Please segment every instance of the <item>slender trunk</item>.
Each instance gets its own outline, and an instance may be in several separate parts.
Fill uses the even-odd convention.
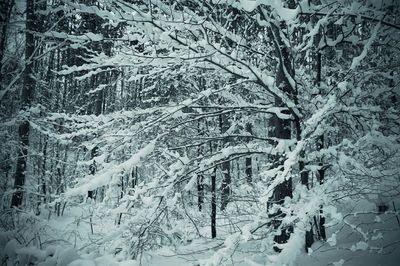
[[[198,208],[200,212],[202,210],[202,206],[204,202],[204,176],[203,174],[199,174],[197,178],[197,183],[198,201]]]
[[[221,168],[223,177],[221,187],[221,210],[224,211],[229,201],[230,196],[231,192],[231,182],[230,165],[230,161],[226,160],[226,161],[222,163]],[[228,118],[226,114],[223,114],[219,116],[219,123],[221,134],[223,134],[228,130],[229,126],[228,122]],[[223,148],[225,145],[228,141],[227,137],[223,137],[222,144]]]
[[[323,207],[321,204],[320,208],[319,227],[319,234],[321,238],[321,239],[326,240],[325,220],[325,218],[323,212]],[[322,157],[321,159],[320,166],[321,167],[318,171],[319,179],[320,186],[321,185],[324,183],[325,175],[325,169],[321,168],[323,167]],[[318,150],[320,150],[324,148],[324,135],[322,135],[319,137]]]
[[[91,175],[93,175],[95,174],[97,169],[96,162],[97,161],[93,160],[93,163],[90,165],[89,170]],[[91,151],[91,159],[93,159],[98,155],[98,147],[94,147]],[[93,190],[89,190],[87,196],[88,198],[95,199],[94,192]]]
[[[43,196],[43,202],[46,202],[46,195],[47,191],[46,186],[46,169],[47,151],[47,145],[48,141],[46,135],[44,139],[43,156],[42,172],[41,185],[41,192]]]
[[[211,234],[212,238],[215,238],[216,236],[216,214],[217,210],[216,205],[216,168],[214,168],[212,173],[211,176]]]
[[[316,62],[313,66],[313,70],[315,70],[316,74],[316,78],[314,84],[314,85],[319,87],[320,86],[321,76],[321,55],[320,51],[315,53],[313,62]],[[304,150],[301,155],[301,160],[299,166],[300,173],[301,179],[301,183],[307,187],[308,190],[309,188],[309,173],[304,169],[305,167],[304,156]],[[313,230],[312,221],[310,221],[309,228],[310,229],[306,231],[305,236],[305,248],[307,252],[314,242],[314,234]],[[316,217],[314,217],[314,222],[317,228],[317,235],[320,236],[320,233],[319,226],[316,221]],[[319,33],[316,38],[315,43],[314,45],[318,45],[320,37]]]
[[[94,114],[98,117],[101,113],[102,115],[103,107],[103,103],[104,91],[104,87],[97,92],[96,100],[95,98]],[[100,85],[101,84],[99,80],[102,77],[99,75],[95,75],[94,79],[95,81],[92,88],[90,89],[93,89]]]
[[[316,55],[316,62],[315,66],[316,70],[316,78],[315,85],[319,87],[320,87],[322,78],[322,54],[318,51]],[[320,209],[320,214],[318,226],[318,230],[319,230],[318,234],[321,239],[326,240],[325,222],[325,218],[323,212],[323,207],[321,204]],[[323,165],[322,158],[319,164],[320,168],[318,171],[319,181],[321,185],[324,183],[325,173],[325,169],[323,169]],[[317,149],[318,150],[322,150],[324,147],[324,136],[323,134],[318,138]],[[321,90],[319,93],[321,94]]]
[[[56,146],[57,150],[56,155],[56,162],[57,160],[56,167],[56,194],[57,196],[61,194],[62,178],[63,175],[61,170],[61,166],[59,162],[60,161],[62,160],[60,153],[61,144],[57,141]],[[55,209],[57,216],[60,216],[60,212],[61,204],[62,203],[58,202],[55,205]]]
[[[120,94],[120,106],[118,106],[119,110],[121,110],[122,108],[122,110],[126,108],[124,99],[125,80],[125,68],[122,68],[121,71],[121,80],[120,85],[121,89]]]
[[[214,167],[210,177],[211,179],[211,234],[212,238],[216,238],[217,231],[216,230],[216,217],[217,211],[216,196],[216,179],[217,167]],[[210,142],[210,153],[211,153],[216,149],[215,144],[214,144]],[[206,123],[206,128],[208,128],[207,121]]]
[[[250,184],[252,184],[252,158],[251,156],[247,156],[245,160],[245,167],[246,181]],[[252,129],[252,124],[248,123],[246,125],[246,131],[251,135],[253,134]],[[249,139],[250,141],[250,138]]]
[[[131,187],[133,188],[137,185],[138,179],[138,167],[136,166],[132,168],[132,174],[131,172],[132,180]]]
[[[301,158],[299,164],[299,168],[301,180],[302,185],[306,186],[307,189],[309,189],[309,175],[308,171],[305,170],[304,153],[304,151],[303,151],[300,156]],[[308,229],[305,233],[305,249],[307,253],[308,251],[308,250],[314,242],[314,235],[313,231],[312,222],[310,222],[309,225],[309,231]]]
[[[204,177],[203,173],[199,173],[197,177],[197,185],[198,203],[198,208],[201,212],[204,201]],[[198,149],[198,155],[200,159],[204,154],[204,148],[203,146],[199,146]],[[199,136],[203,136],[204,134],[204,132],[202,128],[201,129],[201,124],[202,123],[198,122],[198,132]]]
[[[224,211],[229,201],[231,192],[230,185],[231,187],[231,181],[230,166],[230,162],[228,161],[226,162],[224,162],[221,167],[222,169],[223,178],[221,186],[221,210]]]
[[[33,77],[33,63],[32,59],[34,51],[34,37],[32,32],[34,31],[34,0],[27,0],[26,5],[26,12],[25,55],[25,66],[21,98],[21,108],[29,108],[32,102],[35,84],[35,80]],[[30,126],[29,121],[25,120],[19,125],[18,133],[19,135],[19,149],[15,175],[14,176],[14,188],[17,190],[13,193],[11,207],[18,207],[22,204],[23,196],[23,187],[25,183],[27,167],[27,161],[29,141]]]

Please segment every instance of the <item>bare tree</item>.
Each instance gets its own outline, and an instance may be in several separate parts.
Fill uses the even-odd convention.
[[[25,45],[25,67],[23,75],[23,84],[21,94],[21,109],[28,109],[32,104],[35,86],[35,79],[33,76],[33,58],[35,46],[33,31],[35,30],[34,11],[34,0],[27,0],[26,5],[26,22]],[[30,125],[28,118],[25,118],[20,124],[18,128],[19,144],[18,156],[15,174],[14,177],[14,188],[17,190],[13,193],[11,207],[18,207],[22,204],[23,196],[23,187],[25,183],[26,176],[29,141]]]

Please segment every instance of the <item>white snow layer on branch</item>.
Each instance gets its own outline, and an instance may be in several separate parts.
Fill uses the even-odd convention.
[[[304,238],[305,232],[305,230],[298,228],[296,228],[294,232],[291,235],[287,243],[282,245],[284,247],[281,252],[277,255],[272,255],[268,256],[268,261],[266,265],[270,265],[277,266],[284,265],[289,266],[294,264],[303,247]]]
[[[353,58],[353,60],[350,69],[354,70],[357,66],[359,66],[361,61],[365,58],[370,47],[374,40],[376,39],[378,30],[380,27],[381,23],[378,23],[374,28],[371,36],[365,46],[363,50],[359,56]]]
[[[293,9],[285,8],[283,4],[282,0],[240,0],[241,7],[247,12],[251,12],[256,9],[259,5],[264,5],[269,6],[274,10],[276,11],[280,18],[288,22],[289,21],[293,21],[296,17],[299,11],[299,8]]]
[[[87,193],[87,191],[94,190],[102,186],[108,185],[112,181],[112,177],[116,174],[120,173],[124,170],[129,169],[138,164],[154,150],[156,141],[158,139],[154,139],[144,147],[141,149],[127,160],[120,164],[114,167],[106,169],[93,176],[89,176],[90,180],[83,184],[79,184],[75,187],[71,189],[66,192],[66,196],[70,196],[83,195]]]
[[[240,3],[243,9],[248,12],[252,12],[255,8],[256,9],[258,5],[258,1],[256,0],[240,0]]]

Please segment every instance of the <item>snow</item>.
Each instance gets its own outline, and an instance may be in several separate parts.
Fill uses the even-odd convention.
[[[344,264],[345,260],[344,259],[340,259],[339,261],[332,262],[333,266],[342,266]]]
[[[68,265],[79,258],[79,256],[77,252],[72,248],[68,248],[64,250],[58,255],[57,262],[56,266],[66,266]]]
[[[304,228],[296,227],[288,242],[284,245],[284,250],[280,253],[261,253],[260,245],[254,245],[261,241],[252,239],[238,244],[243,239],[248,240],[250,235],[250,227],[243,227],[243,233],[220,232],[220,236],[224,235],[225,241],[199,238],[190,243],[173,248],[165,246],[154,251],[144,252],[141,264],[152,266],[161,265],[187,265],[191,263],[197,265],[231,265],[230,259],[225,260],[226,256],[230,257],[240,265],[246,266],[255,265],[288,265],[299,266],[304,265],[317,266],[322,264],[343,265],[350,263],[350,265],[370,266],[381,265],[395,266],[400,258],[399,246],[394,246],[381,253],[372,247],[389,245],[396,242],[400,236],[400,230],[393,214],[383,214],[379,217],[385,221],[377,227],[371,223],[376,215],[372,213],[371,215],[348,216],[349,222],[358,221],[362,226],[372,228],[379,231],[385,237],[368,240],[373,242],[357,241],[358,237],[349,227],[343,227],[343,222],[327,227],[329,238],[328,243],[316,242],[312,247],[313,251],[307,254],[303,249],[304,233]],[[23,247],[13,240],[6,244],[5,252],[12,258],[25,258],[27,262],[34,260],[39,266],[84,266],[88,265],[105,266],[133,266],[140,265],[139,260],[122,259],[112,253],[113,249],[106,249],[104,255],[94,252],[78,254],[77,250],[70,247],[55,245],[50,246],[44,250]],[[79,213],[84,214],[85,210],[77,206],[66,209],[67,217],[56,217],[48,225],[48,229],[54,228],[58,234],[64,235],[71,230],[70,224]],[[115,233],[113,217],[109,215],[103,218],[95,228],[99,234],[110,236]],[[354,205],[344,204],[343,211],[350,210],[358,211],[364,209],[365,203]],[[85,222],[77,228],[81,231],[81,238],[94,238],[89,234],[85,236]],[[77,247],[85,244],[86,239],[81,239]],[[330,245],[334,237],[336,242],[335,249]],[[109,239],[117,242],[118,234]],[[222,249],[216,250],[211,247],[222,245]],[[256,253],[248,252],[255,249]],[[268,240],[264,243],[268,245]],[[234,251],[233,255],[229,255]]]
[[[16,251],[17,249],[21,247],[21,245],[17,242],[18,241],[14,239],[6,243],[5,247],[3,252],[5,256],[9,257],[11,259],[15,258],[17,254]]]
[[[105,185],[110,184],[114,175],[121,173],[121,171],[130,169],[141,162],[143,159],[153,152],[157,140],[154,139],[136,153],[132,155],[129,159],[122,163],[114,167],[107,169],[105,169],[97,174],[90,176],[88,180],[76,187],[70,189],[66,192],[66,196],[68,197],[80,195],[86,195],[87,191],[94,190],[100,187]]]
[[[327,239],[327,243],[331,246],[335,246],[337,244],[336,233],[334,233]]]
[[[269,255],[267,260],[266,265],[272,265],[276,266],[285,265],[290,266],[295,265],[296,261],[298,257],[302,252],[304,239],[304,231],[300,229],[296,230],[295,231],[295,232],[291,234],[290,238],[286,244],[282,245],[283,249],[282,250],[279,254],[275,255]]]
[[[296,9],[292,9],[284,7],[284,4],[282,0],[260,0],[256,2],[259,4],[257,5],[264,5],[269,6],[273,9],[272,10],[276,12],[281,19],[287,22],[293,22],[296,18],[300,10],[299,5]]]
[[[342,81],[340,82],[339,82],[337,86],[338,86],[338,88],[342,91],[340,92],[345,92],[347,88],[348,82],[346,81]]]
[[[367,250],[369,247],[369,246],[366,242],[362,241],[359,241],[361,242],[357,242],[354,246],[353,244],[350,248],[351,251],[363,250]]]
[[[252,12],[256,7],[257,9],[258,3],[258,1],[256,0],[240,0],[240,3],[243,9],[248,12]]]
[[[359,66],[361,62],[366,56],[371,46],[377,37],[379,28],[381,27],[381,23],[377,23],[373,29],[372,32],[371,36],[368,40],[366,44],[364,46],[363,50],[359,56],[353,58],[352,65],[351,63],[350,69],[353,70],[358,66]]]
[[[0,191],[5,214],[0,215],[0,224],[7,225],[9,231],[0,233],[0,260],[6,264],[67,266],[88,265],[311,265],[398,265],[400,233],[395,206],[399,204],[399,151],[398,108],[391,96],[397,92],[390,83],[397,84],[397,74],[382,73],[380,67],[364,71],[362,63],[372,59],[379,64],[387,59],[383,56],[377,61],[369,55],[376,42],[390,37],[379,22],[364,40],[356,27],[353,35],[345,37],[356,21],[364,21],[364,15],[372,16],[368,23],[373,24],[383,13],[370,8],[387,5],[341,2],[301,1],[296,8],[289,8],[286,0],[214,0],[215,10],[201,1],[194,3],[197,8],[185,7],[185,2],[153,0],[142,6],[139,1],[104,1],[93,6],[62,0],[60,6],[41,11],[45,16],[62,11],[71,22],[68,29],[85,14],[99,16],[105,21],[100,30],[83,34],[72,30],[35,33],[44,40],[44,54],[36,57],[39,98],[44,103],[1,118],[1,142],[7,143],[2,151],[0,163],[18,160],[18,137],[9,137],[10,132],[17,136],[19,121],[30,119],[30,143],[27,176],[23,207],[9,210],[9,201],[14,190],[10,177],[4,181],[10,190]],[[310,56],[319,47],[314,39],[329,22],[339,26],[344,31],[335,40],[324,35],[319,44],[340,52],[341,56],[322,66],[323,83],[316,88]],[[291,76],[286,65],[283,73],[296,95],[283,91],[276,83],[277,50],[266,31],[273,24],[283,26],[278,31],[296,66],[296,75]],[[322,214],[326,218],[327,240],[316,240],[307,253],[304,249],[305,233]],[[288,242],[279,245],[283,252],[275,253],[273,237],[279,233],[271,216],[278,211],[284,214],[281,226],[291,225],[293,229]],[[210,180],[216,169],[217,238],[211,239],[210,228],[211,196]],[[112,56],[99,49],[106,40],[105,26],[121,24],[122,38],[113,38]],[[53,51],[57,62],[66,63],[50,82],[38,80],[48,71],[43,68]],[[290,122],[291,137],[272,136],[271,116]],[[231,173],[231,200],[225,210],[221,210],[221,184],[225,173]],[[289,179],[293,184],[293,197],[286,196],[282,205],[271,201],[271,196],[279,194],[277,187]],[[71,113],[91,112],[91,98],[104,91],[104,115],[79,115]],[[16,73],[6,91],[12,100],[16,99],[24,77]],[[224,17],[232,7],[243,20],[243,25],[234,29]],[[197,181],[201,175],[204,182],[204,201],[200,211]],[[300,163],[305,161],[309,178],[307,187],[301,184]],[[42,94],[54,81],[62,89],[50,92],[49,104]],[[352,42],[363,50],[354,59],[347,59]],[[299,12],[312,14],[317,11],[325,15],[299,21]],[[68,51],[71,60],[62,60],[69,49],[79,49],[80,62]],[[251,158],[252,182],[247,181],[247,158]],[[386,203],[390,209],[384,213],[377,212],[377,204]],[[112,82],[87,88],[83,86],[97,80]],[[318,183],[318,174],[323,169],[326,175],[323,185]],[[321,136],[326,140],[324,148],[315,147]],[[41,182],[48,187],[46,195],[40,195]],[[96,198],[87,199],[87,191],[96,190]],[[58,217],[56,209],[59,203],[66,208]],[[99,155],[92,158],[90,150],[99,147]],[[87,173],[95,162],[97,168],[93,175]],[[229,160],[229,171],[219,166]],[[247,123],[252,125],[254,131],[246,130]],[[379,45],[384,52],[392,47]],[[12,145],[14,157],[7,154]],[[66,94],[58,97],[63,89],[64,83]],[[340,67],[350,65],[350,72]],[[23,63],[18,61],[17,68],[23,68]],[[294,130],[299,120],[300,131]],[[130,45],[136,39],[140,45]],[[254,28],[258,35],[250,35]]]

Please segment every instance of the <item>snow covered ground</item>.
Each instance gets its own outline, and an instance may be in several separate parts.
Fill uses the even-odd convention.
[[[127,255],[119,252],[117,246],[127,244],[114,238],[109,241],[103,237],[109,238],[119,233],[113,216],[103,216],[101,220],[93,214],[92,221],[93,233],[91,232],[90,217],[91,212],[96,213],[89,205],[66,207],[65,216],[49,218],[44,211],[40,217],[42,223],[47,225],[44,229],[48,236],[42,236],[42,249],[36,248],[33,242],[31,247],[23,247],[14,240],[8,241],[5,233],[1,233],[2,252],[1,254],[3,265],[16,265],[12,263],[19,260],[19,265],[34,265],[49,266],[53,265],[60,266],[102,266],[155,265],[241,265],[245,266],[264,265],[271,265],[271,255],[264,252],[262,241],[251,240],[236,247],[235,251],[229,259],[221,261],[216,254],[224,244],[223,240],[196,239],[187,244],[164,246],[157,250],[144,252],[141,257],[136,260],[127,260]],[[342,222],[327,227],[328,237],[326,242],[319,241],[314,244],[308,254],[302,249],[294,261],[294,265],[328,265],[393,266],[400,264],[400,225],[392,207],[384,214],[375,213],[375,205],[364,202],[345,208],[354,212],[343,212]],[[289,255],[296,254],[296,250],[290,251],[286,250]]]

